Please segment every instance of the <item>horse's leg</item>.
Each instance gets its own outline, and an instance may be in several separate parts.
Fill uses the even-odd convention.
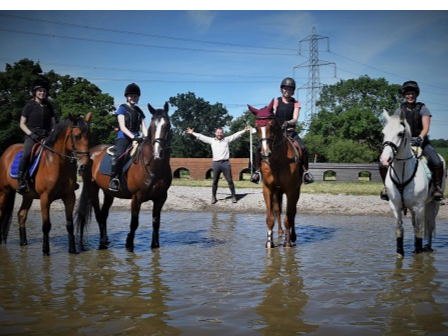
[[[284,219],[285,230],[286,232],[285,236],[284,247],[289,247],[294,246],[297,239],[295,229],[295,217],[297,212],[296,208],[298,200],[298,195],[293,195],[288,197],[287,202],[287,208],[286,215]]]
[[[135,233],[139,225],[139,214],[141,206],[141,202],[136,194],[132,197],[131,208],[131,216],[130,231],[128,234],[126,241],[126,247],[129,251],[133,251],[134,247],[134,241]]]
[[[163,206],[167,198],[167,194],[165,192],[165,195],[161,195],[157,200],[153,201],[153,209],[152,216],[153,214],[152,223],[153,230],[152,235],[151,248],[158,248],[160,247],[159,240],[159,231],[160,227],[161,211]]]
[[[284,233],[283,227],[284,229],[284,224],[283,226],[281,221],[282,205],[282,201],[283,193],[279,191],[278,190],[276,195],[274,195],[273,201],[273,205],[276,222],[278,223],[278,237],[282,237]]]
[[[433,252],[432,245],[432,240],[436,225],[436,215],[437,211],[436,206],[440,203],[435,201],[430,201],[432,202],[427,203],[425,207],[425,222],[424,229],[425,235],[427,238],[427,244],[424,245],[423,250],[425,252]]]
[[[418,209],[418,210],[412,212],[412,219],[414,230],[414,241],[415,249],[413,253],[418,254],[422,253],[423,249],[423,227],[425,219],[425,210],[423,209]]]
[[[100,244],[99,249],[106,249],[110,243],[107,232],[107,221],[109,213],[110,207],[112,206],[114,199],[114,197],[106,193],[104,193],[104,198],[103,203],[100,210],[95,212],[97,214],[96,217],[99,226],[100,234]],[[98,198],[98,193],[97,196]]]
[[[20,242],[20,246],[24,246],[28,244],[27,240],[26,229],[26,223],[28,212],[31,207],[33,200],[32,198],[24,196],[23,198],[22,196],[22,202],[18,212],[19,232]]]
[[[275,246],[273,238],[273,229],[275,222],[275,220],[273,212],[273,194],[271,193],[270,192],[268,188],[263,188],[263,192],[266,205],[266,214],[267,236],[267,240],[265,246],[266,248],[271,249],[269,248],[274,248]],[[281,225],[280,222],[279,225]]]
[[[404,256],[403,238],[404,232],[403,224],[402,219],[402,214],[400,209],[391,208],[395,219],[396,246],[397,250],[396,248],[397,256],[399,258],[403,258]]]
[[[50,203],[49,199],[48,194],[41,194],[40,197],[41,214],[42,218],[42,226],[43,238],[42,251],[44,255],[50,255],[49,237],[49,233],[51,229],[50,214]]]
[[[64,204],[65,208],[66,225],[66,229],[68,234],[69,254],[70,253],[76,254],[77,253],[76,249],[74,232],[73,217],[73,212],[76,199],[74,194],[76,193],[72,192],[63,199],[62,200]]]

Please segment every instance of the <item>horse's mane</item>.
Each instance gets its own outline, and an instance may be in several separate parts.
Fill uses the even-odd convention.
[[[80,116],[75,119],[75,122],[72,121],[71,117],[65,118],[67,119],[62,120],[56,124],[54,129],[49,135],[46,139],[46,145],[52,148],[59,137],[61,133],[66,132],[64,131],[69,127],[75,126],[79,128],[80,128],[81,132],[85,133],[89,132],[89,126],[85,121],[83,117]]]

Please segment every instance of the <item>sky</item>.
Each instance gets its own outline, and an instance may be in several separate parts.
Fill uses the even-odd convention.
[[[280,83],[284,77],[294,77],[298,88],[295,97],[303,104],[299,121],[307,121],[310,115],[308,83],[310,79],[310,41],[313,33],[317,38],[318,74],[314,73],[320,84],[331,85],[343,80],[354,79],[366,75],[372,78],[384,78],[391,84],[401,84],[408,80],[417,80],[421,91],[418,100],[424,102],[433,115],[430,132],[431,139],[448,139],[448,11],[442,10],[253,10],[45,10],[0,10],[0,71],[5,71],[5,66],[26,58],[39,63],[45,73],[53,69],[57,74],[85,78],[113,97],[117,107],[126,101],[123,95],[126,86],[133,82],[140,86],[142,94],[139,105],[149,117],[147,103],[159,109],[171,97],[190,92],[212,104],[221,103],[235,119],[247,111],[247,104],[261,108],[280,95]],[[176,108],[170,107],[171,114]]]

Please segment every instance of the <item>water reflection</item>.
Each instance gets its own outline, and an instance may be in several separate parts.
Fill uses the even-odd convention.
[[[298,216],[296,230],[298,236],[296,248],[265,250],[265,216],[261,214],[203,213],[165,213],[160,234],[161,248],[154,251],[149,247],[152,233],[151,213],[141,212],[141,226],[137,232],[135,252],[125,250],[128,211],[114,212],[114,224],[109,227],[112,244],[108,250],[97,250],[97,230],[90,232],[88,245],[91,249],[78,255],[68,255],[65,228],[53,228],[52,233],[52,256],[42,256],[40,240],[41,233],[40,214],[29,216],[29,245],[21,247],[17,237],[0,246],[0,334],[41,335],[198,335],[309,335],[441,335],[448,332],[448,222],[439,220],[434,253],[407,257],[396,262],[394,230],[389,218]],[[413,245],[412,230],[406,230],[405,244]],[[53,216],[62,220],[62,213]]]

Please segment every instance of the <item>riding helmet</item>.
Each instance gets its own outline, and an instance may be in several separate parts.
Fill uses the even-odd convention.
[[[139,96],[141,95],[141,92],[139,86],[134,83],[132,83],[128,85],[125,90],[124,94],[125,98],[126,96],[131,94],[135,94]]]
[[[408,91],[412,91],[416,92],[417,96],[419,95],[420,91],[418,84],[414,81],[407,81],[402,84],[401,94],[403,95]]]
[[[294,79],[289,77],[288,77],[284,79],[283,79],[281,83],[280,88],[287,87],[291,87],[294,91],[296,88],[296,84]]]
[[[32,89],[33,94],[37,89],[42,88],[47,89],[45,90],[49,91],[49,83],[43,79],[38,78],[33,82]]]

